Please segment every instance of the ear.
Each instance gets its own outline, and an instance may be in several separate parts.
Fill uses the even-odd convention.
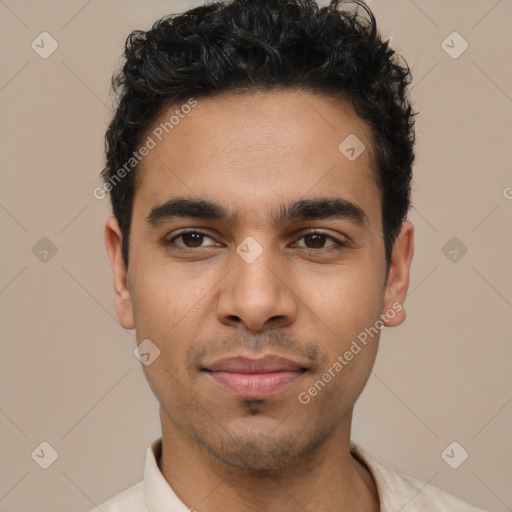
[[[414,251],[414,226],[408,219],[402,223],[401,229],[398,235],[393,248],[385,292],[384,305],[384,309],[381,317],[385,326],[390,327],[400,325],[406,318],[404,303],[409,284],[410,267]]]
[[[105,243],[112,269],[114,285],[114,303],[118,319],[121,325],[126,329],[134,329],[134,319],[132,302],[128,285],[127,270],[122,253],[122,234],[117,221],[114,216],[107,220],[105,227]]]

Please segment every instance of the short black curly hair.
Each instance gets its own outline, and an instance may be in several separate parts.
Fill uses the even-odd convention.
[[[412,77],[407,62],[399,63],[398,55],[378,33],[375,17],[363,0],[348,1],[332,0],[328,6],[321,7],[313,0],[232,0],[211,2],[183,13],[168,15],[155,22],[149,31],[134,30],[126,39],[123,69],[113,77],[112,87],[117,99],[115,113],[105,135],[106,164],[102,172],[105,190],[109,191],[114,215],[119,223],[123,238],[123,259],[128,266],[129,235],[135,186],[136,163],[133,158],[152,124],[166,106],[192,98],[202,98],[224,93],[243,93],[258,90],[274,91],[289,88],[349,97],[357,114],[370,125],[376,165],[376,176],[381,192],[384,246],[388,269],[394,243],[411,204],[412,165],[414,160],[414,116],[406,91]],[[356,10],[339,9],[347,3],[356,4]],[[127,161],[132,161],[133,172],[126,172]],[[367,13],[368,19],[360,15],[359,6]]]

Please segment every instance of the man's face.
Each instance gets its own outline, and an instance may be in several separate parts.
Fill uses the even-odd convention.
[[[404,299],[403,285],[391,280],[387,285],[380,194],[376,181],[369,127],[357,116],[348,101],[312,93],[285,91],[241,96],[229,95],[197,100],[197,105],[159,141],[150,131],[157,144],[139,165],[130,236],[129,267],[125,275],[114,236],[109,237],[118,291],[126,284],[132,299],[116,299],[118,317],[125,328],[136,328],[138,344],[147,338],[159,348],[161,354],[143,370],[161,406],[163,427],[180,431],[217,458],[232,465],[259,468],[284,465],[308,454],[341,425],[349,425],[354,403],[367,382],[378,349],[378,334],[369,340],[340,371],[332,371],[334,363],[348,351],[361,332],[374,325],[395,300]],[[271,353],[297,363],[279,371],[241,376],[236,367],[217,369],[218,360],[237,356],[258,359]],[[217,203],[225,210],[227,218],[201,217],[201,208],[189,208],[187,217],[179,216],[169,202],[176,198]],[[298,219],[284,205],[317,199],[339,201],[342,205],[336,216],[325,215],[325,204],[305,209]],[[353,133],[367,148],[353,161],[338,149],[341,142]],[[330,367],[332,379],[308,400],[303,397]],[[151,129],[170,119],[179,104],[165,111]],[[116,231],[115,221],[111,219],[110,235]],[[197,229],[201,234],[183,234]]]

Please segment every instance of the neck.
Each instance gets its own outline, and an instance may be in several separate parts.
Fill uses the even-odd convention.
[[[238,512],[251,512],[264,510],[268,512],[294,512],[301,510],[352,512],[380,512],[377,488],[371,474],[350,452],[350,432],[351,412],[346,422],[339,425],[325,441],[306,457],[278,468],[262,469],[240,468],[229,465],[215,458],[180,429],[161,411],[162,427],[162,452],[159,464],[161,472],[175,493],[189,508],[204,512],[224,512],[234,510]]]

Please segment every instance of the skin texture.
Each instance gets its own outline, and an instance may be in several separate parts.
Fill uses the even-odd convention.
[[[347,100],[299,90],[236,95],[226,94],[199,100],[197,106],[141,161],[133,208],[128,270],[121,256],[121,233],[114,217],[107,220],[105,238],[114,276],[115,305],[120,323],[127,329],[136,329],[138,343],[149,338],[162,352],[152,364],[143,367],[149,383],[160,404],[163,445],[160,469],[183,503],[200,511],[379,511],[378,494],[371,473],[349,454],[350,431],[353,407],[369,377],[378,351],[378,334],[307,404],[299,403],[298,393],[308,390],[366,328],[373,326],[382,314],[405,300],[413,251],[413,224],[405,220],[394,247],[387,282],[379,189],[377,185],[369,126],[359,118]],[[200,368],[226,356],[243,355],[257,358],[270,352],[299,362],[309,369],[290,387],[273,396],[257,400],[244,399],[219,386]],[[272,227],[269,214],[291,200],[338,196],[362,207],[369,222],[360,226],[346,219],[306,220]],[[180,218],[151,225],[145,220],[152,209],[177,196],[217,201],[237,215],[233,222]],[[337,148],[349,134],[356,134],[367,149],[352,163]],[[248,264],[235,250],[250,235],[264,249],[256,260]],[[175,237],[183,228],[195,228],[207,233],[202,239]],[[382,322],[388,327],[399,325],[406,318],[404,309]],[[154,126],[170,118],[177,105],[165,110]],[[319,229],[328,237],[312,240],[303,235]],[[349,244],[338,248],[329,236]]]

